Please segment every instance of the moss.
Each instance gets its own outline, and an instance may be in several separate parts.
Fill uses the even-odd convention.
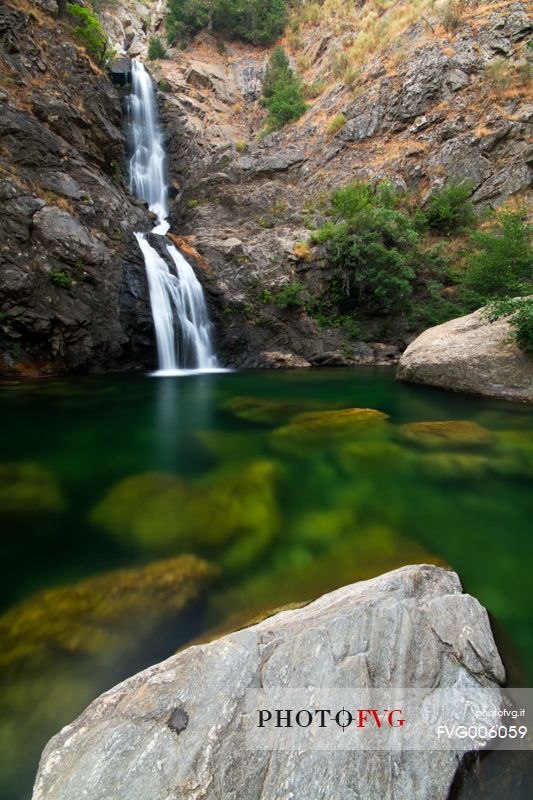
[[[478,479],[486,477],[493,469],[494,464],[493,459],[478,455],[449,452],[422,454],[415,462],[421,477],[438,480],[453,480]]]
[[[269,425],[278,425],[303,412],[323,409],[324,405],[318,402],[308,401],[281,401],[273,399],[238,396],[223,404],[223,409],[240,419],[251,422]]]
[[[337,457],[340,465],[343,470],[350,473],[354,471],[358,473],[369,471],[381,473],[387,471],[394,471],[395,475],[404,474],[412,471],[412,459],[406,449],[393,442],[385,440],[381,441],[370,440],[350,442],[346,444],[339,449]]]
[[[184,551],[205,554],[215,559],[228,570],[237,570],[255,560],[277,534],[279,525],[276,491],[278,472],[276,465],[268,461],[253,461],[237,470],[225,470],[211,474],[205,482],[194,485],[185,483],[173,475],[157,473],[145,473],[125,479],[116,485],[92,512],[91,518],[93,522],[127,545],[136,547],[143,552],[173,554]]]
[[[335,411],[326,411],[301,414],[294,417],[288,425],[279,428],[272,433],[271,440],[275,447],[284,450],[289,449],[293,451],[297,446],[334,443],[338,440],[353,436],[363,436],[368,433],[375,434],[376,426],[384,423],[387,419],[387,415],[377,410],[360,408],[352,408]]]
[[[487,429],[474,422],[459,420],[450,421],[408,423],[399,427],[398,432],[402,439],[422,447],[469,448],[489,445],[493,439],[493,434]]]
[[[19,515],[35,515],[45,513],[61,513],[65,507],[65,502],[59,485],[53,474],[44,468],[31,463],[16,462],[0,464],[0,507],[2,516],[14,514]]]
[[[41,751],[45,743],[58,729],[72,720],[98,694],[146,664],[146,650],[154,647],[153,635],[156,630],[159,639],[171,636],[168,652],[188,635],[190,603],[200,596],[217,574],[214,568],[192,556],[184,556],[138,569],[120,570],[84,580],[72,586],[53,589],[41,593],[15,607],[0,617],[0,746],[3,756],[0,768],[0,796],[5,797],[26,796]]]
[[[118,570],[84,580],[71,586],[50,589],[26,600],[0,616],[0,666],[4,674],[6,669],[17,669],[22,663],[34,670],[61,657],[88,656],[107,662],[119,653],[121,658],[129,652],[136,650],[140,639],[150,633],[155,625],[184,609],[214,578],[217,569],[194,556],[186,555],[178,558],[153,563],[143,568]]]
[[[440,559],[431,555],[420,546],[384,525],[367,525],[359,523],[354,519],[352,524],[345,513],[334,512],[321,518],[309,517],[307,521],[310,527],[316,524],[322,532],[328,524],[329,515],[330,540],[336,539],[337,543],[326,552],[313,553],[313,544],[309,541],[307,548],[303,543],[285,548],[274,565],[235,586],[228,587],[213,596],[210,602],[211,613],[214,624],[219,620],[228,618],[233,612],[242,614],[242,609],[246,607],[249,620],[268,611],[275,602],[278,606],[312,600],[324,593],[359,580],[367,579],[410,563],[443,563]],[[241,624],[245,622],[241,615]]]

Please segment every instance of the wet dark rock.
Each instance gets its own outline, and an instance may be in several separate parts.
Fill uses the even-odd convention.
[[[120,86],[124,86],[132,82],[132,67],[130,58],[122,57],[121,58],[117,58],[112,61],[108,69],[109,76],[112,82]]]

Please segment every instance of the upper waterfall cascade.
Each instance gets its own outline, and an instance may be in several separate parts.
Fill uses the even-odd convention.
[[[162,238],[162,246],[169,256],[169,264],[152,245],[144,233],[135,233],[136,238],[144,256],[157,344],[159,368],[158,374],[195,370],[217,370],[218,364],[211,341],[211,327],[202,288],[191,266],[176,248]],[[127,100],[127,113],[130,125],[131,156],[129,164],[130,188],[133,194],[147,202],[151,211],[155,213],[158,221],[152,232],[163,236],[168,232],[168,189],[166,181],[166,156],[158,116],[152,81],[148,72],[140,61],[132,60],[132,93]]]

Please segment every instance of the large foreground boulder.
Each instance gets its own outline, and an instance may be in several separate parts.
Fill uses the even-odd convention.
[[[533,359],[520,349],[513,340],[511,326],[505,318],[490,322],[485,313],[485,309],[480,309],[473,313],[426,330],[410,344],[401,357],[397,372],[398,380],[430,385],[461,392],[476,394],[499,399],[521,402],[533,402]]]
[[[348,752],[247,750],[243,723],[246,689],[264,687],[411,687],[494,686],[505,679],[504,671],[491,632],[487,613],[473,597],[463,594],[457,574],[437,567],[417,564],[337,590],[302,608],[282,612],[262,622],[204,645],[191,647],[120,684],[93,702],[80,717],[51,740],[43,754],[32,800],[152,800],[185,799],[250,800],[352,798],[364,796],[368,800],[445,800],[459,763],[457,752]]]

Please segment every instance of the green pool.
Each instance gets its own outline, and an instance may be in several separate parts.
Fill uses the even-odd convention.
[[[99,691],[197,637],[244,623],[270,609],[307,600],[337,586],[413,562],[448,563],[458,571],[466,588],[490,610],[499,641],[517,679],[526,682],[532,677],[533,648],[532,535],[533,418],[527,408],[395,383],[388,368],[326,371],[250,371],[181,377],[98,377],[5,384],[1,392],[0,517],[2,528],[2,563],[0,637],[2,696],[0,708],[0,797],[10,800],[29,798],[39,752],[47,738],[79,712]]]

